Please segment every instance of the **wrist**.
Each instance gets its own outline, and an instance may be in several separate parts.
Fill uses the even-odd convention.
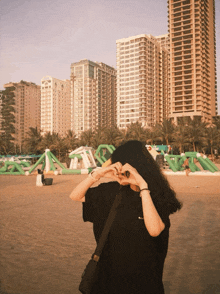
[[[100,178],[95,171],[94,169],[90,174],[89,172],[89,177],[95,182],[99,180]]]
[[[144,188],[140,190],[140,197],[142,198],[143,195],[148,196],[150,195],[150,190],[148,188]]]
[[[144,189],[148,189],[148,184],[144,181],[142,182],[138,185],[140,190]]]

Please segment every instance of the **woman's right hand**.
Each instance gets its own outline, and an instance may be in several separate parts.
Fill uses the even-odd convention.
[[[92,177],[97,180],[98,180],[102,177],[110,178],[116,181],[120,182],[119,174],[121,173],[122,166],[123,165],[119,162],[112,164],[106,167],[100,168],[99,168],[92,173]]]
[[[110,178],[120,183],[120,178],[119,176],[121,173],[122,166],[120,162],[104,167],[93,170],[89,177],[87,177],[80,183],[79,183],[71,193],[70,196],[71,199],[77,201],[85,202],[85,195],[87,191],[91,186],[93,184],[97,181],[102,177],[105,177]]]

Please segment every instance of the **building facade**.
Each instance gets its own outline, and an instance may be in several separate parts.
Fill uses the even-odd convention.
[[[131,123],[138,121],[145,127],[151,127],[165,119],[169,115],[168,98],[168,50],[158,42],[156,38],[150,35],[144,34],[122,39],[116,41],[117,47],[117,124],[119,128],[126,128]]]
[[[101,127],[114,126],[116,123],[116,71],[114,68],[102,63],[95,62],[85,59],[71,64],[71,102],[72,100],[71,111],[72,123],[71,128],[78,137],[81,132],[91,129],[93,132],[96,128]]]
[[[161,46],[160,53],[160,69],[162,72],[160,75],[160,81],[161,87],[160,85],[161,96],[164,97],[161,100],[163,104],[163,119],[169,119],[171,114],[171,101],[170,96],[171,98],[170,89],[171,87],[170,84],[170,39],[168,33],[164,35],[157,36],[155,37],[160,46]]]
[[[50,76],[47,76],[41,79],[41,130],[43,134],[47,132],[53,132],[57,133],[63,137],[67,131],[71,129],[71,101],[70,84],[70,80],[61,80],[54,78]]]
[[[36,128],[40,129],[41,104],[40,86],[33,83],[24,81],[20,81],[19,83],[8,83],[4,85],[5,90],[6,89],[14,86],[15,104],[14,106],[15,110],[15,132],[14,136],[15,140],[14,143],[21,147],[23,142],[30,127]]]
[[[0,135],[2,132],[2,116],[1,112],[2,108],[2,101],[1,97],[2,99],[2,94],[0,90]]]
[[[215,29],[215,4],[214,0],[168,0],[169,27],[170,43],[170,75],[171,91],[170,95],[171,101],[171,116],[176,121],[178,117],[187,116],[191,117],[200,116],[207,122],[211,122],[211,118],[216,115],[217,111],[216,54]]]
[[[170,48],[170,39],[168,34],[163,34],[165,35],[155,36],[155,38],[157,41],[161,46],[163,48],[167,49],[169,52]]]

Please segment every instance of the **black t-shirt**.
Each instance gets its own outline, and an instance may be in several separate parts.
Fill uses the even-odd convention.
[[[138,192],[134,192],[128,185],[122,188],[122,201],[118,207],[116,216],[109,233],[108,238],[100,259],[100,270],[99,281],[93,293],[126,294],[160,294],[164,293],[162,281],[162,276],[164,261],[167,253],[170,222],[168,213],[165,206],[158,211],[165,225],[164,231],[157,237],[152,237],[148,232],[144,223],[141,199]],[[95,188],[91,188],[87,191],[83,205],[83,220],[93,222],[94,235],[97,242],[103,229],[110,210],[120,186],[117,182],[110,182],[101,184]]]

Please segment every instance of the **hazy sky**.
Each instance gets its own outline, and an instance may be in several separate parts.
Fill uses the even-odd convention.
[[[33,82],[40,85],[41,79],[47,75],[60,79],[69,79],[70,75],[70,64],[85,58],[94,61],[103,62],[111,66],[116,67],[116,40],[140,34],[150,34],[154,36],[165,34],[168,32],[168,27],[167,0],[161,0],[53,0],[0,0],[0,89],[4,89],[3,85],[9,81],[16,82],[23,80]],[[216,0],[216,27],[218,94],[219,114],[220,112],[220,0]]]

